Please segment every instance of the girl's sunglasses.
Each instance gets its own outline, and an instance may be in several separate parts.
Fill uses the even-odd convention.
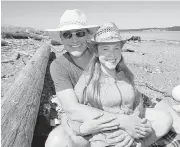
[[[86,33],[87,32],[83,31],[73,32],[73,33],[69,31],[65,32],[61,35],[66,39],[70,39],[72,36],[72,34],[76,34],[77,37],[84,37]]]

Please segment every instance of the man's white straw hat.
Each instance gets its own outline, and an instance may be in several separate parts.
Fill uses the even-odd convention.
[[[97,25],[87,25],[87,20],[85,14],[80,11],[81,10],[75,9],[73,10],[67,10],[65,11],[60,19],[59,27],[54,29],[49,29],[45,30],[49,33],[50,36],[54,37],[53,38],[56,36],[56,38],[57,36],[59,40],[60,38],[60,36],[59,35],[61,31],[77,30],[80,29],[88,29],[90,34],[94,34],[97,30],[100,27]],[[52,35],[56,35],[55,36],[53,36]],[[57,39],[57,38],[55,39],[56,41]]]

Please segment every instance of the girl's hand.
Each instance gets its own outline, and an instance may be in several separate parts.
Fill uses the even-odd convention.
[[[112,145],[115,144],[115,147],[128,147],[132,146],[133,142],[134,142],[134,138],[129,135],[126,131],[119,129],[107,136],[107,143],[112,144]]]
[[[135,128],[137,133],[138,139],[146,137],[153,131],[152,126],[150,121],[145,118],[142,119],[142,124],[140,125],[136,125]]]
[[[120,128],[124,130],[132,136],[133,138],[138,139],[139,139],[139,134],[137,132],[136,126],[140,126],[145,124],[142,123],[144,123],[142,119],[137,115],[135,114],[131,114],[133,115],[125,115],[122,121],[121,122]]]
[[[111,130],[116,129],[119,127],[119,123],[116,121],[114,121],[118,118],[114,117],[109,117],[107,118],[101,117],[105,114],[101,114],[91,119],[85,121],[85,123],[84,121],[80,127],[80,133],[84,135],[92,134],[105,131],[107,130]]]

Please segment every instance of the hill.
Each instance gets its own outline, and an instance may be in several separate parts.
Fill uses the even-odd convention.
[[[156,28],[145,28],[135,29],[131,29],[119,30],[122,31],[180,31],[180,26],[173,26],[173,27],[159,28],[154,27]]]

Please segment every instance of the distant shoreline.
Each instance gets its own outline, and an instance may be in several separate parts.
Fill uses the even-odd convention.
[[[141,40],[156,40],[171,41],[178,41],[179,43],[180,39],[180,31],[128,31],[126,32],[121,32],[122,35],[127,36],[137,36],[141,37]]]
[[[160,28],[148,28],[144,29],[138,29],[120,30],[120,32],[121,34],[130,38],[132,36],[140,36],[141,38],[141,40],[150,41],[169,41],[173,42],[178,43],[180,42],[180,29],[177,31],[171,31],[171,29],[164,28],[158,29]],[[39,34],[46,34],[44,30],[40,29],[33,28],[29,27],[22,27],[7,25],[1,25],[1,32],[27,32],[39,32]],[[180,28],[180,27],[170,27],[173,28]]]
[[[159,28],[147,28],[133,29],[129,29],[119,30],[122,31],[180,31],[180,26],[173,26],[173,27]]]

